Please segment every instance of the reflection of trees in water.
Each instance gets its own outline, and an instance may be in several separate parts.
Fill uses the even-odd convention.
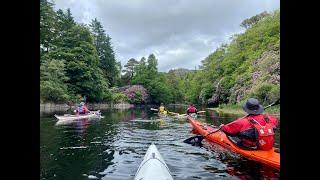
[[[139,118],[144,119],[148,118],[148,115],[145,109],[134,109],[124,112],[119,113],[119,115],[117,112],[117,118],[121,117],[122,121],[128,121],[133,120]]]
[[[142,111],[141,112],[141,119],[146,119],[147,115],[146,111],[144,110]]]
[[[279,171],[275,169],[259,163],[249,160],[242,158],[238,158],[240,159],[229,159],[225,161],[223,159],[222,161],[227,164],[227,173],[231,175],[235,176],[241,179],[278,179],[280,174],[280,172]]]
[[[123,120],[125,121],[129,121],[135,119],[136,117],[135,112],[134,111],[130,111],[130,112],[125,114],[125,116]]]
[[[82,146],[87,146],[88,144],[87,140],[86,142],[87,133],[87,129],[89,125],[89,119],[85,118],[87,119],[83,119],[75,121],[76,122],[72,124],[72,126],[75,130],[76,134],[77,132],[78,137],[80,137],[81,138],[80,143],[79,145]]]

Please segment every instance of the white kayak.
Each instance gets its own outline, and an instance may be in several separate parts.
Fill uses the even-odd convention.
[[[82,115],[76,115],[66,114],[62,116],[54,115],[59,121],[72,120],[76,120],[90,118],[100,118],[101,116],[100,110],[96,111],[90,111],[90,113]]]
[[[149,147],[145,155],[143,160],[140,165],[136,173],[134,180],[173,180],[172,175],[171,177],[170,171],[163,159],[161,155],[155,145],[152,143]]]

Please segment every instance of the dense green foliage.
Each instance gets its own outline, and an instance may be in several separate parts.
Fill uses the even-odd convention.
[[[168,87],[166,83],[166,77],[164,73],[160,73],[157,68],[158,62],[154,54],[150,54],[147,60],[147,62],[145,62],[145,58],[143,56],[139,62],[135,61],[135,64],[132,70],[132,78],[131,83],[134,84],[139,84],[144,86],[149,92],[151,98],[151,102],[155,103],[166,102],[170,102],[172,97],[171,92]],[[129,63],[134,62],[129,60],[127,65],[129,64],[129,66],[126,66],[128,72],[128,67],[132,68],[131,67]]]
[[[40,67],[41,71],[40,88],[41,96],[47,101],[61,102],[65,101],[69,99],[68,91],[67,90],[67,86],[65,83],[68,79],[66,75],[65,74],[65,66],[64,61],[54,60],[48,60],[44,62],[43,62]]]
[[[114,52],[111,45],[111,39],[109,35],[106,35],[102,25],[101,24],[97,19],[93,19],[90,25],[90,26],[92,30],[94,39],[94,43],[100,60],[100,67],[108,80],[110,84],[110,86],[114,86],[118,83],[120,78],[119,73],[120,69],[118,66],[117,62],[115,61],[115,57]]]
[[[110,42],[111,38],[106,34],[100,22],[95,18],[90,25],[91,29],[86,25],[76,23],[69,8],[66,12],[60,9],[56,13],[53,8],[54,4],[45,0],[41,0],[40,3],[40,81],[40,97],[42,101],[63,102],[71,101],[74,102],[85,99],[91,102],[99,102],[113,100],[108,87],[116,85],[120,78],[120,71],[119,64],[115,59],[114,53]]]

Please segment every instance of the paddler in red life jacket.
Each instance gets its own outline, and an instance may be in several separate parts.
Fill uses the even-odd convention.
[[[89,113],[89,111],[84,102],[81,102],[79,106],[78,106],[76,111],[78,115],[79,114],[85,114]]]
[[[187,109],[187,113],[188,115],[192,113],[197,113],[197,110],[195,106],[193,106],[195,105],[191,103]]]
[[[249,98],[243,107],[243,110],[249,114],[244,117],[238,119],[228,124],[224,125],[220,125],[222,131],[226,133],[233,140],[241,147],[253,149],[268,150],[272,149],[274,142],[274,131],[278,124],[278,120],[274,117],[269,115],[263,114],[264,109],[262,105],[260,105],[258,100],[253,98]]]

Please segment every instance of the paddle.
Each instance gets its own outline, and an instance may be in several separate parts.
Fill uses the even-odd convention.
[[[150,108],[150,110],[155,111],[159,111],[159,110],[154,108]]]
[[[178,115],[180,114],[178,113],[172,112],[168,112],[169,114]]]
[[[198,111],[197,114],[201,113],[205,113],[207,111]],[[188,114],[184,113],[186,114],[181,114],[178,116],[186,116]],[[178,114],[178,113],[177,112],[177,114]]]
[[[220,130],[222,127],[221,125],[219,128],[214,130],[215,131],[210,132],[204,136],[200,135],[194,136],[187,139],[183,141],[183,142],[194,145],[194,144],[198,144],[201,143],[202,140],[209,135],[214,133],[220,131]],[[280,97],[278,100],[271,104],[265,107],[264,109],[266,109],[275,105],[280,104]]]
[[[278,100],[271,104],[265,107],[264,109],[266,109],[272,106],[280,104],[280,97]]]
[[[160,110],[154,108],[150,108],[150,110],[155,111],[159,112],[158,111]],[[168,112],[167,113],[175,114],[176,113],[170,112],[166,109],[164,110]]]
[[[205,135],[206,136],[199,135],[191,137],[183,141],[183,142],[194,145],[196,144],[200,144],[203,139],[204,139],[209,135],[219,131],[222,127],[219,127],[219,128]]]

